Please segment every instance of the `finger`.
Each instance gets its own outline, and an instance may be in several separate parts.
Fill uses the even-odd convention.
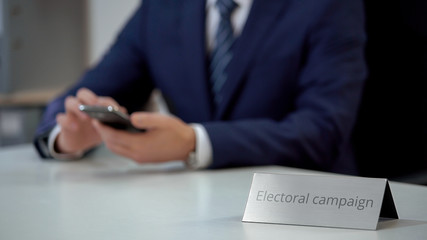
[[[86,120],[90,117],[87,114],[80,111],[79,107],[81,104],[81,103],[77,98],[70,96],[65,99],[65,105],[66,113],[74,115],[81,120]]]
[[[101,122],[93,118],[92,123],[93,127],[95,128],[100,135],[104,142],[107,142],[112,143],[116,145],[120,145],[128,149],[132,142],[134,141],[130,140],[132,138],[132,134],[122,130],[118,130],[101,123]]]
[[[145,129],[149,129],[168,126],[173,118],[172,117],[156,113],[137,112],[132,114],[130,118],[133,125],[138,128]]]
[[[113,98],[105,96],[102,96],[98,97],[96,104],[99,105],[109,106],[107,105],[115,106],[119,106],[119,105]]]
[[[140,163],[144,162],[148,162],[148,160],[143,158],[141,151],[141,146],[145,146],[145,141],[144,136],[137,133],[129,133],[125,131],[115,129],[105,125],[101,123],[97,120],[93,120],[92,122],[96,130],[97,130],[106,146],[109,149],[113,152],[117,154],[133,160]],[[137,148],[140,151],[136,151]]]
[[[86,88],[82,88],[80,89],[79,89],[76,95],[76,97],[82,104],[91,105],[96,105],[98,100],[98,96],[90,90]]]
[[[77,119],[73,116],[69,114],[68,115],[61,113],[56,116],[56,120],[63,130],[73,131],[74,132],[78,130],[78,128]]]
[[[156,162],[153,160],[145,157],[142,151],[135,151],[131,148],[126,145],[121,144],[117,144],[117,142],[109,141],[104,141],[105,144],[108,149],[113,152],[124,157],[131,159],[138,163],[143,163]]]
[[[107,141],[105,142],[104,142],[107,148],[112,152],[116,154],[130,159],[134,159],[134,156],[130,153],[132,153],[130,150],[125,147],[121,145],[118,145]]]
[[[105,125],[101,123],[97,120],[93,120],[92,123],[94,127],[95,128],[108,149],[112,152],[121,156],[132,159],[135,159],[136,156],[133,155],[134,152],[129,148],[128,144],[124,144],[127,142],[131,142],[132,141],[128,141],[122,140],[122,131],[118,131]]]

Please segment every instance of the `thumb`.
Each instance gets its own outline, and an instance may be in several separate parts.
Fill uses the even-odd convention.
[[[168,121],[170,117],[161,114],[155,113],[140,112],[136,112],[136,113],[131,114],[130,119],[132,124],[137,128],[144,129],[148,129],[159,128],[167,126]]]

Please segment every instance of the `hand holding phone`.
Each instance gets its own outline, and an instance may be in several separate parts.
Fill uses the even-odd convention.
[[[79,107],[80,111],[84,112],[89,115],[89,116],[98,120],[102,123],[116,129],[124,130],[132,132],[145,132],[145,129],[139,129],[134,127],[130,121],[129,117],[126,113],[121,112],[116,108],[112,106],[100,106],[80,105]]]

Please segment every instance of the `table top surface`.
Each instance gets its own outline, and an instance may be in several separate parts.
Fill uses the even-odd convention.
[[[116,156],[101,148],[84,160],[65,162],[40,160],[32,146],[24,145],[14,147],[0,148],[0,239],[92,239],[267,239],[379,239],[427,239],[427,187],[402,183],[390,182],[391,188],[400,219],[394,220],[380,221],[376,231],[271,224],[245,223],[241,222],[254,172],[281,173],[302,173],[307,171],[298,169],[274,166],[201,171],[188,171],[178,162],[159,165],[138,165],[128,160]]]

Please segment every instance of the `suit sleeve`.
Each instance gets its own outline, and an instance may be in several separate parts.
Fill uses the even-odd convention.
[[[308,34],[307,51],[307,60],[298,79],[296,90],[295,109],[279,121],[268,119],[256,119],[238,120],[230,122],[213,122],[204,124],[210,137],[213,149],[213,163],[210,168],[250,165],[269,165],[273,164],[345,173],[356,174],[355,166],[351,159],[346,159],[351,134],[366,73],[363,53],[365,40],[363,7],[357,0],[349,4],[349,1],[328,1],[334,3],[329,6],[325,6],[323,12],[314,15],[314,20]],[[279,103],[272,107],[281,107]]]
[[[46,151],[46,143],[49,133],[56,124],[56,115],[61,112],[65,112],[64,105],[64,101],[67,96],[75,95],[78,89],[85,87],[90,89],[100,96],[109,96],[115,99],[119,104],[124,106],[131,112],[140,109],[148,99],[153,87],[153,85],[148,76],[146,68],[144,52],[143,48],[144,21],[143,7],[141,6],[130,19],[118,36],[115,42],[99,63],[93,68],[86,72],[81,79],[77,83],[54,100],[47,106],[42,120],[37,129],[34,141],[36,147],[42,157],[47,158],[52,157]]]

